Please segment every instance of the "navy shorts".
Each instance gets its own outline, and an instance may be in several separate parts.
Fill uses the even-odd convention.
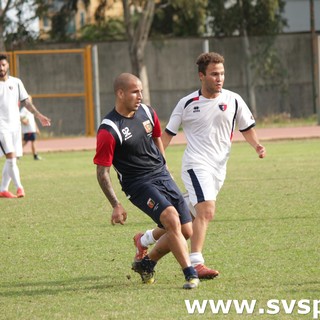
[[[36,139],[36,133],[25,133],[23,136],[23,140],[26,141],[35,141]]]
[[[135,188],[135,193],[130,195],[130,201],[137,207],[148,215],[161,229],[163,226],[160,221],[160,215],[166,208],[173,205],[179,214],[179,218],[182,225],[192,221],[188,206],[175,182],[171,179],[169,180],[159,180],[144,182],[145,183]]]

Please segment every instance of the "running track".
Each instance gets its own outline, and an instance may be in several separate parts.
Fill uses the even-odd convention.
[[[88,137],[80,136],[82,137],[65,138],[43,139],[39,135],[37,142],[37,150],[39,154],[47,152],[63,151],[95,150],[95,137]],[[320,138],[320,126],[307,126],[305,127],[281,128],[270,128],[256,129],[260,141],[276,140],[297,139]],[[172,144],[185,144],[186,140],[182,132],[172,139]],[[244,139],[240,133],[236,130],[233,141],[244,141]],[[25,153],[30,153],[31,149],[29,143],[24,150]]]

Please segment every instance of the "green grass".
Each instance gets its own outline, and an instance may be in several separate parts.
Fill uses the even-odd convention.
[[[140,277],[129,269],[134,253],[132,238],[135,233],[154,226],[151,220],[133,207],[120,192],[115,176],[113,181],[129,214],[127,222],[124,226],[110,224],[111,209],[97,183],[91,152],[53,153],[42,154],[44,161],[35,162],[29,154],[25,156],[18,162],[27,197],[22,199],[0,199],[0,319],[24,320],[47,319],[93,319],[232,319],[312,319],[312,314],[304,315],[298,314],[286,315],[282,308],[278,315],[236,315],[234,310],[228,315],[212,315],[209,309],[202,315],[187,315],[184,300],[253,299],[263,308],[269,299],[299,300],[304,299],[316,300],[320,297],[319,209],[320,205],[320,140],[295,141],[265,142],[268,153],[267,159],[260,160],[250,146],[244,143],[234,143],[228,167],[227,179],[218,197],[216,217],[209,227],[204,252],[207,264],[220,270],[221,274],[218,279],[202,282],[199,289],[190,291],[181,290],[184,281],[180,268],[170,254],[157,264],[157,283],[151,286],[140,284]],[[180,168],[183,146],[173,146],[166,150],[169,166],[179,186],[184,189],[180,178]],[[5,159],[0,158],[1,168]]]

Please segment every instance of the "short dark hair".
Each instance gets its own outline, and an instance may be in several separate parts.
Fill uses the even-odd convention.
[[[197,58],[196,63],[198,66],[198,72],[200,72],[204,74],[205,76],[207,67],[210,63],[216,63],[214,64],[222,63],[223,65],[224,61],[224,57],[221,55],[215,52],[211,52],[207,53],[203,53]]]
[[[8,58],[8,56],[4,54],[0,54],[0,62],[1,60],[5,60],[9,61]]]

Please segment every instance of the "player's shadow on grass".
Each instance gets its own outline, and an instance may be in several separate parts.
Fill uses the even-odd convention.
[[[298,220],[298,219],[302,220],[306,220],[310,219],[313,220],[317,219],[313,216],[289,216],[285,217],[252,217],[248,218],[230,219],[217,218],[215,221],[215,223],[224,222],[235,222],[244,221],[242,222],[249,221],[260,221],[279,220]]]
[[[93,276],[91,277],[81,277],[69,279],[53,281],[42,281],[10,283],[9,282],[0,284],[0,297],[34,296],[41,295],[54,295],[58,294],[62,292],[77,292],[82,291],[103,290],[101,291],[112,289],[113,293],[115,289],[120,290],[120,291],[128,287],[129,279],[124,276],[124,279],[122,280],[115,281],[114,277],[110,276]]]
[[[301,293],[301,291],[304,291],[310,293],[320,293],[320,282],[318,281],[308,281],[302,282],[296,281],[292,283],[285,283],[283,284],[287,287],[287,291],[291,294]],[[299,288],[296,287],[299,286]]]

